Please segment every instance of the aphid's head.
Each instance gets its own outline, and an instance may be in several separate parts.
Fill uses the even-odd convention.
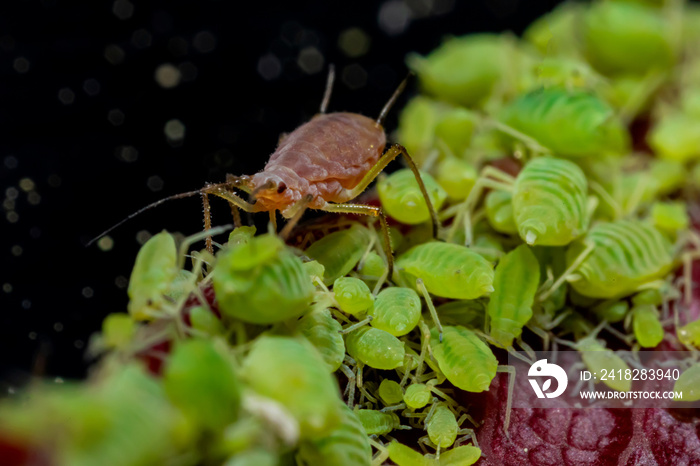
[[[254,188],[251,194],[257,203],[263,211],[279,210],[283,212],[288,208],[294,205],[302,197],[299,190],[297,176],[280,176],[280,174],[262,171],[251,178],[251,184]]]

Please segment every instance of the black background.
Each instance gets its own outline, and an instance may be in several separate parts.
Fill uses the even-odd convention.
[[[203,227],[199,198],[174,201],[133,219],[111,234],[114,244],[110,250],[83,247],[89,239],[144,205],[169,195],[199,188],[206,182],[222,181],[226,173],[251,174],[261,169],[282,132],[289,132],[318,111],[329,63],[335,63],[338,75],[329,111],[352,111],[375,117],[407,71],[404,61],[407,52],[429,53],[447,35],[510,30],[520,34],[528,23],[555,7],[555,0],[393,0],[378,2],[329,1],[272,3],[265,1],[102,1],[25,0],[0,2],[0,189],[4,208],[0,224],[0,391],[25,382],[30,374],[67,377],[84,377],[86,366],[83,355],[90,334],[98,329],[105,314],[126,310],[126,285],[139,245],[136,238],[139,231],[159,232],[162,228],[190,235]],[[353,27],[361,28],[371,40],[368,51],[360,57],[350,57],[337,45],[341,32]],[[153,77],[156,69],[167,62],[183,70],[185,79],[173,88],[162,88]],[[305,72],[296,63],[301,51],[313,46],[324,58],[316,73]],[[406,26],[390,32],[377,19],[391,10],[412,12]],[[166,140],[164,125],[176,118],[187,128],[183,142],[173,145]],[[258,71],[261,57],[274,55],[280,66],[279,75],[266,80]],[[215,209],[215,224],[230,223],[226,204]],[[396,109],[385,124],[389,132],[396,128]],[[110,112],[124,115],[121,125],[110,123]],[[400,108],[416,87],[414,82],[396,107]],[[115,62],[115,46],[124,53],[120,64]]]

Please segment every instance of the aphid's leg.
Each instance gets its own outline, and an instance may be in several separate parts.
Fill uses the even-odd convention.
[[[186,237],[180,245],[178,253],[178,268],[183,270],[185,263],[185,257],[191,245],[201,240],[206,238],[208,241],[207,247],[211,244],[211,237],[218,234],[225,232],[231,229],[233,225],[225,225],[211,229],[211,224],[209,219],[209,225],[208,229],[205,221],[205,231]],[[207,206],[208,204],[208,197],[207,199]],[[207,195],[203,195],[204,198]]]
[[[211,228],[211,209],[209,201],[208,195],[203,193],[202,196],[203,209],[204,219],[204,229],[207,233]],[[206,248],[208,252],[212,254],[214,253],[213,249],[212,240],[212,236],[206,236]]]
[[[467,198],[462,204],[458,212],[448,233],[446,241],[451,243],[460,225],[465,225],[465,230],[466,242],[470,245],[472,241],[472,234],[471,227],[472,221],[471,217],[472,211],[478,202],[485,188],[489,188],[508,192],[512,192],[515,178],[499,169],[489,166],[485,166],[482,170],[478,179],[472,188]]]
[[[322,102],[319,111],[320,114],[325,114],[329,103],[335,78],[335,68],[333,64],[330,64],[328,70],[328,75],[326,85]]]
[[[366,398],[372,403],[376,403],[377,401],[377,399],[372,396],[366,389],[363,385],[362,387],[359,388],[359,389],[362,395]]]
[[[375,164],[360,181],[357,186],[347,193],[349,199],[353,199],[361,194],[388,164],[390,162],[399,155],[403,155],[404,159],[414,175],[424,198],[431,217],[433,232],[433,238],[437,238],[438,234],[439,224],[437,214],[420,175],[420,173],[415,163],[404,147],[398,144],[394,144],[385,152]]]
[[[405,403],[401,403],[393,406],[388,406],[379,410],[382,412],[390,412],[402,410],[406,408],[406,404]]]
[[[499,365],[497,368],[497,372],[505,372],[509,374],[508,389],[508,394],[506,406],[506,411],[504,423],[504,431],[507,437],[509,435],[508,430],[510,422],[510,417],[512,405],[512,401],[515,379],[516,372],[514,366],[508,365]]]
[[[234,224],[234,228],[238,228],[238,227],[242,226],[241,216],[238,207],[231,203],[229,203],[230,206]]]
[[[416,287],[421,291],[428,307],[432,318],[439,332],[439,340],[442,344],[443,334],[443,330],[438,316],[435,308],[428,292],[421,278],[417,278],[416,283]]]
[[[368,316],[368,317],[361,321],[347,327],[342,330],[338,331],[341,334],[346,334],[351,332],[359,328],[368,324],[373,320],[373,316]]]
[[[282,230],[280,231],[279,236],[285,241],[289,235],[298,222],[305,211],[309,203],[313,200],[313,196],[310,193],[292,206],[289,212],[284,212],[291,214],[291,216]]]
[[[549,333],[545,330],[541,328],[533,326],[528,325],[527,328],[528,328],[539,337],[542,339],[543,345],[543,351],[548,351],[550,339],[550,337]]]
[[[590,242],[586,247],[572,263],[553,284],[550,288],[539,296],[538,301],[543,302],[567,280],[571,281],[574,276],[573,272],[577,269],[594,249],[596,244]]]
[[[534,360],[536,356],[534,350],[524,341],[523,341],[521,337],[518,337],[516,341],[517,341],[518,345],[522,348],[529,357]]]
[[[372,458],[372,466],[380,466],[388,459],[389,455],[388,449],[380,442],[371,438],[368,438],[370,444],[377,450],[377,454]]]
[[[459,447],[461,444],[466,442],[466,440],[471,440],[474,447],[479,448],[477,437],[474,430],[470,428],[466,428],[458,430],[458,435],[462,435],[462,437],[458,438],[455,442],[453,446],[455,448]]]
[[[622,209],[618,202],[606,191],[604,187],[594,180],[589,179],[588,182],[590,187],[599,197],[602,200],[610,206],[613,210],[615,214],[614,220],[618,219],[622,217]]]
[[[493,119],[486,119],[486,123],[493,127],[495,129],[509,135],[525,144],[529,149],[536,153],[543,154],[550,154],[551,150],[543,146],[536,140],[513,128],[512,127]]]
[[[205,231],[208,231],[211,227],[211,211],[208,198],[208,193],[222,198],[226,200],[231,204],[247,212],[255,212],[259,210],[253,205],[243,200],[230,190],[226,188],[226,183],[218,184],[208,185],[201,189],[200,193],[202,196],[204,207],[204,217]],[[208,251],[213,254],[213,247],[211,241],[211,237],[208,237],[206,241]]]
[[[385,252],[387,256],[388,267],[387,276],[390,278],[393,274],[394,265],[388,226],[387,220],[382,211],[379,207],[358,204],[347,204],[349,203],[337,204],[327,203],[319,210],[336,213],[348,213],[360,215],[367,215],[377,217],[379,217],[383,234],[383,243]]]
[[[348,378],[348,382],[345,389],[343,395],[348,395],[347,405],[351,409],[353,408],[355,392],[356,380],[355,373],[345,364],[341,364],[340,368],[344,375]]]
[[[277,233],[277,225],[276,210],[272,210],[268,212],[269,214],[269,227],[268,227],[272,232]]]

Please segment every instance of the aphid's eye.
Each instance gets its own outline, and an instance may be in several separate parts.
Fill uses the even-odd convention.
[[[281,183],[277,189],[277,193],[283,193],[287,188],[287,186],[283,183]]]

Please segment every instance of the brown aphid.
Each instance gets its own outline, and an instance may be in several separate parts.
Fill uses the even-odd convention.
[[[416,177],[431,214],[433,225],[433,236],[437,236],[438,223],[436,214],[416,166],[404,147],[394,143],[385,153],[386,137],[382,124],[386,115],[406,85],[407,80],[403,81],[389,100],[376,120],[354,113],[326,113],[335,74],[331,68],[319,114],[284,137],[262,171],[252,176],[227,176],[227,182],[207,185],[202,190],[179,194],[157,202],[131,215],[127,219],[166,200],[201,194],[203,198],[205,230],[212,228],[208,195],[213,195],[226,199],[231,205],[235,224],[240,225],[239,209],[249,212],[269,212],[271,221],[276,227],[276,210],[289,220],[280,234],[285,238],[307,208],[339,213],[348,213],[380,217],[391,274],[392,263],[386,219],[379,207],[348,202],[360,195],[387,165],[399,155],[403,155]],[[249,203],[234,192],[234,188],[246,192],[252,197]],[[207,238],[207,248],[212,251],[211,238]]]

